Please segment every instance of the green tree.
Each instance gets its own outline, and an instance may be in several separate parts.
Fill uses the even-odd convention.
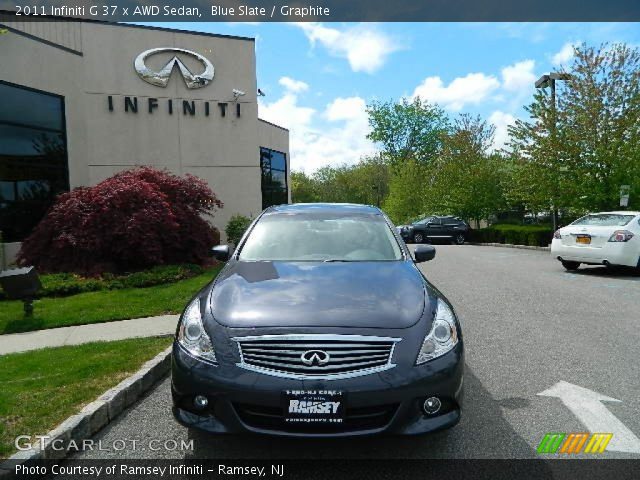
[[[428,187],[430,175],[429,170],[427,166],[413,159],[409,159],[401,163],[394,169],[390,178],[389,187],[389,193],[383,204],[383,209],[396,224],[405,223],[415,219],[425,213],[425,192]]]
[[[292,203],[310,203],[319,201],[317,190],[317,183],[313,177],[307,175],[303,172],[292,171],[290,175],[292,198]]]
[[[426,190],[425,201],[426,206],[431,212],[451,214],[478,221],[487,218],[505,206],[501,189],[501,156],[488,153],[492,147],[496,128],[479,117],[463,114],[454,122],[450,133],[444,137],[442,154],[434,166],[433,178],[430,188]]]
[[[558,83],[557,107],[555,111],[550,95],[546,90],[537,92],[531,105],[526,108],[531,120],[519,120],[511,129],[511,154],[515,160],[514,182],[508,194],[511,200],[522,201],[531,209],[556,207],[575,212],[610,209],[618,207],[620,185],[631,185],[631,205],[640,205],[640,52],[624,44],[604,45],[596,49],[583,44],[574,49],[574,60],[569,72],[571,80]]]
[[[441,145],[442,134],[447,131],[449,126],[447,117],[442,109],[438,106],[423,102],[420,98],[416,98],[411,102],[405,99],[399,102],[375,102],[367,106],[371,131],[366,137],[381,145],[381,153],[391,164],[395,168],[405,161],[412,160],[419,163],[428,164],[436,159],[441,150]]]
[[[337,201],[373,205],[379,206],[387,195],[389,179],[389,170],[387,165],[380,156],[372,156],[363,158],[356,164],[352,166],[343,166],[337,169],[336,180],[339,186],[337,189],[341,194]]]
[[[291,173],[292,195],[292,200],[297,203],[302,202],[322,202],[355,203],[379,205],[387,194],[388,188],[389,169],[386,163],[378,155],[364,158],[355,165],[325,166],[310,175],[299,172]]]

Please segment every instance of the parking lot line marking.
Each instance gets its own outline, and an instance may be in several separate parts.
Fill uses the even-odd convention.
[[[587,446],[587,450],[603,452],[609,444],[608,451],[614,451],[632,453],[640,453],[640,439],[600,402],[621,402],[616,399],[564,381],[560,381],[550,388],[536,395],[559,398],[563,403],[581,422],[591,432],[611,432],[611,436],[607,439],[605,435],[593,435],[596,440],[591,440]],[[596,446],[591,444],[597,442]]]

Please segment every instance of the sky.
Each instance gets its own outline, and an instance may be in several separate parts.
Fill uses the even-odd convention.
[[[267,96],[259,98],[259,117],[290,129],[290,161],[292,170],[310,173],[325,165],[355,164],[362,157],[376,152],[378,147],[365,138],[369,130],[365,108],[369,102],[419,98],[441,105],[453,118],[461,113],[479,114],[496,126],[494,148],[500,148],[507,139],[507,126],[527,114],[522,107],[531,101],[536,79],[541,75],[570,64],[573,52],[572,45],[584,42],[596,46],[604,42],[625,42],[631,45],[640,45],[640,23],[426,23],[298,23],[196,23],[162,24],[166,27],[256,38],[257,74],[258,86]]]

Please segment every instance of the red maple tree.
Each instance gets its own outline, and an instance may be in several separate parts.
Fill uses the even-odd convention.
[[[204,180],[189,174],[182,177],[150,167],[139,167],[116,174],[92,187],[80,187],[59,196],[54,204],[29,237],[24,241],[18,257],[18,264],[36,266],[40,271],[90,274],[139,270],[155,265],[185,263],[203,264],[207,259],[210,248],[219,242],[220,234],[205,218],[224,206]]]

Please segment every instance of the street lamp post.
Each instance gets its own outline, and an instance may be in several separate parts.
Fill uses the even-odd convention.
[[[535,82],[535,88],[550,88],[551,92],[552,120],[552,132],[551,130],[552,139],[555,140],[557,129],[557,117],[556,94],[556,80],[571,80],[571,75],[567,73],[555,72],[551,72],[551,73],[543,75]],[[555,183],[555,195],[552,215],[553,221],[553,230],[556,231],[558,227],[558,209],[556,204],[557,200],[557,183]]]
[[[379,207],[380,207],[380,190],[378,186],[378,185],[373,184],[375,185],[372,185],[372,189],[375,193],[376,201],[376,206]]]

